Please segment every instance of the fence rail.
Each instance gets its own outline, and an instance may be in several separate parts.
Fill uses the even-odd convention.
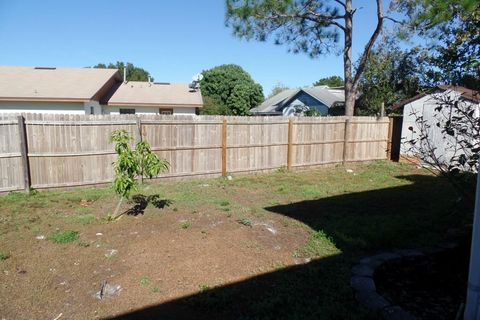
[[[284,167],[291,169],[329,164],[386,159],[389,142],[389,118],[360,117],[294,118],[264,117],[224,117],[218,116],[112,115],[95,116],[42,114],[26,114],[22,115],[0,114],[0,192],[7,191],[88,185],[106,183],[113,179],[113,163],[116,158],[113,146],[109,140],[111,133],[118,129],[126,129],[134,138],[135,142],[145,140],[149,142],[153,151],[170,162],[170,171],[156,178],[224,175],[231,173],[242,173],[263,171]]]

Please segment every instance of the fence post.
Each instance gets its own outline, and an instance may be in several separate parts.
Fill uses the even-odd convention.
[[[392,160],[392,149],[393,131],[393,121],[394,121],[393,117],[389,117],[388,130],[387,144],[387,148],[386,152],[387,160]]]
[[[292,168],[292,150],[293,130],[293,120],[294,119],[290,118],[288,124],[288,138],[287,157],[287,169],[290,171]]]
[[[225,119],[223,120],[222,129],[222,175],[223,177],[227,176],[227,120]]]
[[[29,163],[28,158],[28,148],[26,131],[25,124],[25,120],[23,116],[18,116],[17,119],[18,123],[18,127],[20,147],[20,151],[22,159],[22,164],[24,181],[24,185],[25,191],[29,192],[31,190],[30,171]]]
[[[141,121],[140,117],[136,116],[137,137],[136,142],[137,144],[141,142],[142,142],[142,132]],[[143,165],[143,160],[141,164],[141,168],[140,181],[142,185],[143,183],[144,178]]]
[[[348,117],[345,121],[344,137],[343,154],[342,164],[345,165],[347,161],[347,154],[348,142],[348,138],[350,134],[350,120]]]

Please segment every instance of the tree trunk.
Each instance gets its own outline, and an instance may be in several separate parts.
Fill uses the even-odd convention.
[[[114,218],[112,219],[115,219],[122,214],[119,214],[119,213],[123,200],[124,197],[122,196],[119,201],[116,208],[114,213],[112,217]]]
[[[353,89],[352,66],[352,40],[353,18],[352,0],[346,0],[345,5],[345,21],[344,32],[345,38],[343,58],[344,62],[345,95],[345,115],[350,117],[354,115],[355,97],[355,93]]]

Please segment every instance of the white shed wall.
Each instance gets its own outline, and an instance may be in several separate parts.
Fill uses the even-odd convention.
[[[431,94],[412,102],[404,106],[403,117],[400,154],[406,156],[412,156],[413,154],[407,150],[412,146],[408,141],[418,139],[421,130],[416,122],[417,116],[423,116],[423,118],[430,126],[428,133],[430,140],[436,148],[435,152],[437,157],[443,161],[448,162],[454,155],[453,151],[449,147],[449,143],[452,143],[456,140],[452,137],[446,136],[442,132],[442,128],[437,127],[437,123],[438,111],[435,111],[435,108],[440,105],[438,98],[439,94]],[[457,99],[459,95],[454,91],[444,93],[452,99]],[[471,102],[465,101],[462,103],[472,104]]]

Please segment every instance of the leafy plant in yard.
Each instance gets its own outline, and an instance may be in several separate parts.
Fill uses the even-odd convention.
[[[137,177],[145,175],[150,179],[162,172],[166,171],[170,164],[165,160],[161,159],[155,154],[152,151],[149,144],[145,141],[137,143],[136,148],[132,149],[130,145],[132,138],[126,130],[116,130],[112,132],[111,141],[115,143],[115,150],[118,155],[118,160],[114,162],[115,176],[113,184],[114,191],[121,197],[113,215],[113,219],[118,218],[121,205],[124,198],[129,198],[132,191],[137,190],[138,186]]]
[[[60,244],[64,244],[72,242],[76,240],[79,236],[79,232],[78,231],[70,230],[66,230],[68,231],[61,232],[57,232],[49,236],[48,239],[49,240],[55,243]]]

